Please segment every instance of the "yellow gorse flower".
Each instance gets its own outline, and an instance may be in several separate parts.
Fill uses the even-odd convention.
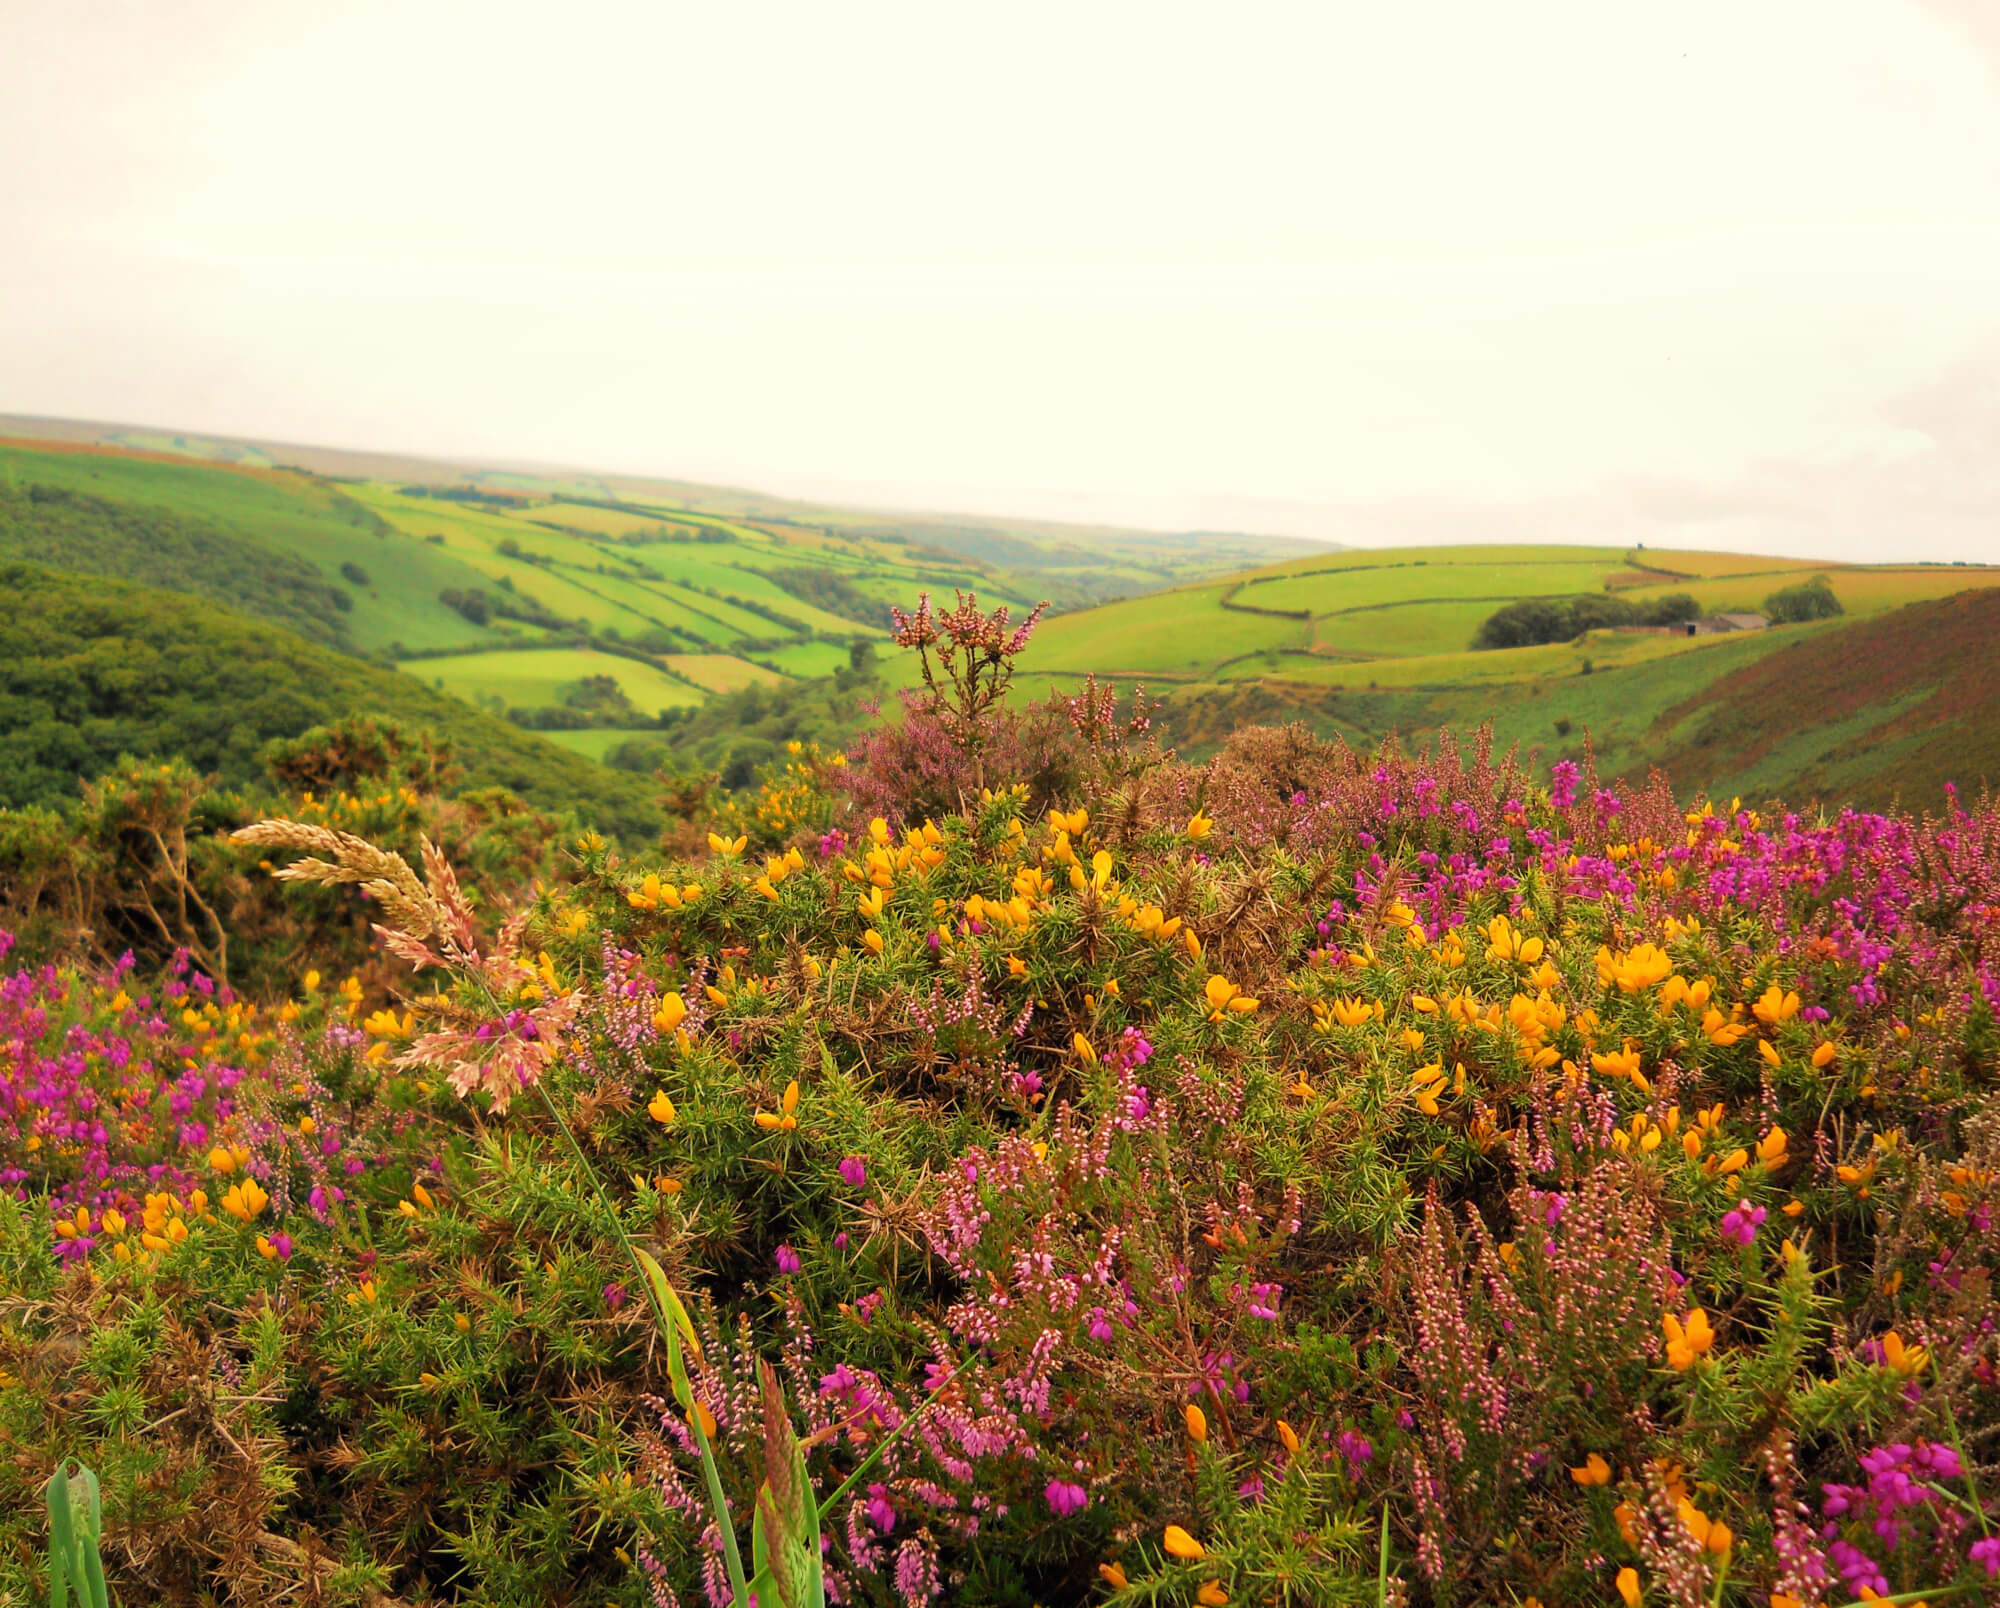
[[[1259,1007],[1259,1000],[1247,996],[1233,983],[1218,974],[1210,976],[1205,986],[1205,996],[1211,1008],[1209,1020],[1218,1022],[1224,1019],[1226,1014],[1249,1014]]]
[[[655,873],[648,873],[638,887],[628,890],[626,895],[628,903],[636,909],[679,909],[698,900],[702,891],[697,884],[689,884],[679,887],[664,881]]]
[[[1614,987],[1625,993],[1638,993],[1668,979],[1673,970],[1672,961],[1666,952],[1650,942],[1643,942],[1626,951],[1615,952],[1606,947],[1600,947],[1596,959],[1600,987],[1608,990]]]
[[[780,1111],[776,1113],[760,1111],[755,1114],[755,1120],[758,1126],[768,1131],[792,1131],[798,1127],[796,1112],[800,1099],[800,1085],[794,1080],[788,1083],[780,1103]]]
[[[679,993],[670,993],[662,996],[660,1003],[653,1016],[653,1025],[661,1035],[670,1035],[678,1030],[687,1013],[687,1004]]]
[[[1774,1028],[1796,1016],[1802,1006],[1797,992],[1784,991],[1772,983],[1752,1006],[1753,1014],[1768,1027]]]
[[[270,1197],[254,1178],[247,1177],[230,1187],[221,1201],[223,1210],[244,1223],[261,1214]]]
[[[1611,1477],[1611,1471],[1605,1459],[1600,1455],[1594,1452],[1588,1455],[1584,1464],[1568,1469],[1572,1479],[1579,1485],[1588,1487],[1606,1485]]]
[[[1505,964],[1535,965],[1542,960],[1546,949],[1545,941],[1539,937],[1525,936],[1513,927],[1506,915],[1495,915],[1487,925],[1486,931],[1488,942],[1487,959]]]
[[[1897,1373],[1907,1377],[1913,1377],[1924,1370],[1928,1363],[1928,1353],[1924,1348],[1908,1346],[1895,1330],[1889,1330],[1881,1339],[1880,1346],[1884,1364]]]
[[[1690,1310],[1684,1320],[1672,1314],[1663,1314],[1662,1327],[1666,1343],[1667,1361],[1675,1370],[1685,1372],[1713,1347],[1715,1336],[1705,1311],[1698,1307]]]

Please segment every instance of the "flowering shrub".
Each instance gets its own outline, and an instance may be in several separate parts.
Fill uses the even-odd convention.
[[[737,1530],[747,1532],[779,1420],[801,1426],[805,1475],[831,1506],[823,1561],[828,1600],[858,1604],[1547,1602],[1830,1604],[1872,1593],[1994,1594],[2000,1347],[1993,1290],[2000,1165],[2000,808],[1817,818],[1611,794],[1570,765],[1542,784],[1482,751],[1366,756],[1291,734],[1246,733],[1208,767],[1117,756],[1096,694],[1074,717],[1087,782],[1047,806],[996,774],[929,818],[843,812],[821,761],[773,780],[783,825],[716,816],[703,855],[625,860],[587,833],[509,916],[475,908],[436,853],[423,874],[318,820],[259,827],[252,846],[294,880],[357,882],[392,935],[375,984],[301,986],[254,1007],[182,961],[157,977],[28,969],[0,986],[0,1537],[0,1593],[34,1594],[34,1492],[71,1455],[102,1475],[106,1566],[132,1599],[479,1602],[727,1603],[732,1591],[697,1446],[711,1440]],[[695,1296],[681,1400],[623,1241]]]

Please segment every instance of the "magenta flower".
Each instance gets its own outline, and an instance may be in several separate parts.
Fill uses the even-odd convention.
[[[1059,1518],[1067,1518],[1080,1511],[1088,1505],[1089,1498],[1086,1489],[1079,1484],[1052,1479],[1045,1488],[1045,1497],[1052,1512]]]
[[[850,1155],[843,1158],[838,1165],[839,1174],[850,1187],[858,1189],[865,1185],[867,1174],[864,1159],[858,1156]]]
[[[799,1272],[802,1265],[800,1258],[788,1244],[778,1246],[775,1255],[775,1260],[778,1271],[783,1275],[791,1275]]]
[[[614,1311],[620,1308],[626,1301],[628,1293],[622,1283],[614,1282],[603,1286],[602,1296],[607,1306]]]
[[[886,1534],[892,1532],[896,1523],[896,1512],[889,1499],[887,1489],[884,1485],[877,1483],[869,1485],[865,1506],[868,1517],[879,1532]]]
[[[1738,1205],[1722,1217],[1720,1231],[1723,1238],[1746,1248],[1753,1243],[1767,1216],[1766,1208],[1754,1206],[1747,1200],[1739,1200]]]

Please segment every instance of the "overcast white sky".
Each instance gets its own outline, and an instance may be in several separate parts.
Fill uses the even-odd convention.
[[[1546,536],[1745,546],[1857,558],[2000,556],[2000,0],[1402,0],[1281,5],[589,4],[0,0],[0,410],[125,420],[330,444],[660,472],[907,504],[1318,534],[1349,541]]]

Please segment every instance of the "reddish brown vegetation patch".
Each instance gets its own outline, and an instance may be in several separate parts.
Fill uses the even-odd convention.
[[[1824,729],[1830,743],[1788,786],[1797,797],[1836,790],[1847,803],[1876,808],[1898,799],[1928,805],[1948,781],[1968,791],[2000,781],[2000,590],[1976,589],[1824,633],[1814,634],[1723,677],[1661,716],[1656,728],[1686,733],[1658,761],[1668,775],[1747,773],[1786,743]],[[1860,729],[1835,730],[1857,721]]]

